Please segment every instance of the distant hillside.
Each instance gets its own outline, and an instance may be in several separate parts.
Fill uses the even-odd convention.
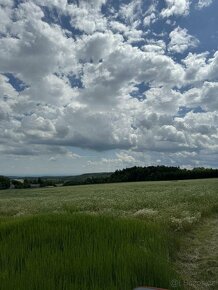
[[[99,183],[97,181],[100,180],[106,180],[114,173],[110,172],[103,172],[101,173],[89,173],[76,176],[74,176],[68,177],[64,179],[64,185],[68,186],[69,185],[76,185],[80,184],[93,183],[90,181],[96,181],[95,183]]]
[[[51,177],[53,176],[31,177],[21,177],[26,180],[26,184],[40,184],[41,187],[46,186],[55,186],[59,184],[66,186],[88,184],[110,183],[123,182],[146,181],[171,180],[195,179],[208,178],[218,178],[218,169],[206,168],[200,167],[202,168],[184,169],[186,168],[163,166],[136,167],[121,169],[123,170],[117,170],[114,172],[88,173],[74,176],[59,176]]]
[[[42,187],[61,186],[86,184],[95,183],[99,183],[106,182],[110,177],[113,173],[107,172],[103,172],[99,173],[87,173],[79,175],[71,176],[42,176],[38,177],[34,176],[32,177],[18,176],[2,177],[2,180],[0,180],[0,189],[9,188],[11,183],[11,186],[16,189],[21,188],[29,188]],[[5,181],[6,180],[8,180],[8,184],[6,188]]]
[[[95,175],[90,174],[86,174],[76,177],[64,183],[65,186],[69,185],[88,184],[108,183],[123,182],[148,181],[169,180],[197,179],[206,178],[218,178],[218,169],[204,168],[195,168],[190,170],[188,169],[182,169],[179,167],[157,166],[139,167],[135,167],[118,170],[111,174],[107,173],[102,173]]]

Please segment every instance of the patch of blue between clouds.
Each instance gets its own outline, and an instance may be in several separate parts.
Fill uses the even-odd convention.
[[[143,82],[134,86],[135,88],[136,89],[132,92],[130,94],[131,97],[136,98],[140,100],[142,100],[146,99],[146,97],[144,93],[150,89],[150,87],[148,83]]]
[[[57,24],[61,26],[66,31],[65,33],[67,37],[71,37],[75,39],[76,39],[76,36],[78,36],[82,35],[82,32],[78,29],[72,26],[70,22],[71,18],[70,16],[61,14],[58,10],[54,8],[50,8],[45,6],[41,6],[41,8],[44,14],[44,17],[41,19],[45,22],[51,25],[52,24]],[[69,33],[66,32],[68,31]]]
[[[200,107],[202,106],[192,107],[192,108],[184,106],[181,106],[175,117],[184,118],[186,114],[192,111],[194,113],[202,113],[207,112]]]
[[[9,82],[14,88],[17,92],[20,92],[27,88],[28,86],[17,77],[14,74],[10,73],[4,73],[4,74],[9,80]]]
[[[17,6],[22,2],[19,0],[14,0],[13,3],[14,3],[13,7],[15,8],[19,7]]]
[[[68,79],[71,85],[71,87],[76,87],[81,89],[82,87],[83,89],[83,84],[80,78],[79,78],[74,75],[68,75]]]
[[[176,20],[177,24],[182,28],[187,28],[189,33],[199,39],[200,43],[196,50],[197,53],[201,52],[208,51],[212,53],[218,48],[218,19],[217,15],[218,7],[218,1],[215,0],[211,5],[200,10],[195,7],[196,3],[192,4],[189,15],[185,17],[181,17]]]

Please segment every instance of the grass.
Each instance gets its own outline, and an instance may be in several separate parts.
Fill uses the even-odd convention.
[[[50,188],[18,190],[8,190],[0,191],[0,216],[17,216],[47,213],[87,213],[114,216],[140,218],[144,220],[164,221],[175,229],[187,229],[200,220],[202,216],[210,215],[212,211],[218,213],[218,196],[217,192],[218,184],[218,179],[207,179],[202,180],[175,181],[159,182],[149,182],[127,183],[79,186],[59,188]]]
[[[168,288],[171,281],[177,277],[170,264],[169,258],[171,241],[166,232],[156,224],[133,220],[94,216],[64,214],[66,215],[49,215],[25,218],[18,218],[14,220],[2,220],[0,227],[0,282],[2,290],[14,289],[19,290],[47,289],[96,290],[129,290],[141,285],[161,286]]]
[[[178,240],[172,236],[180,238],[182,234],[192,230],[201,220],[218,212],[218,178],[208,180],[171,181],[163,182],[147,182],[95,185],[43,189],[9,190],[0,191],[0,289],[15,290],[35,289],[45,290],[56,289],[77,290],[81,289],[88,290],[131,290],[135,287],[143,284],[172,289],[179,289],[171,285],[172,280],[180,281],[173,268],[173,253],[178,250]]]
[[[177,256],[175,263],[177,269],[182,275],[186,290],[214,290],[218,289],[218,233],[217,229],[218,221],[218,214],[213,215],[204,219],[199,225],[185,235],[181,236],[180,241],[180,250]]]

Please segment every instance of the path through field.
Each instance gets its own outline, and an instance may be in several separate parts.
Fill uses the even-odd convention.
[[[218,215],[209,218],[205,219],[196,229],[186,235],[182,242],[182,245],[178,260],[177,267],[183,278],[185,282],[185,290],[213,290],[218,289]]]

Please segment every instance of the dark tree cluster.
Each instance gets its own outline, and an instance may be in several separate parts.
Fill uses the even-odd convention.
[[[35,178],[25,178],[23,182],[19,180],[12,180],[11,182],[15,189],[19,189],[32,188],[37,186],[40,187],[56,186],[55,181],[40,178],[33,179]]]
[[[39,184],[40,186],[40,187],[55,186],[56,186],[56,185],[55,181],[50,180],[48,179],[38,178],[35,182],[35,184]]]
[[[65,186],[80,185],[97,184],[107,183],[111,183],[110,178],[110,177],[90,177],[84,180],[78,181],[80,180],[70,180],[64,183],[63,185]]]
[[[134,167],[116,171],[111,175],[110,180],[112,182],[120,182],[143,181],[150,181],[173,180],[194,179],[203,178],[209,178],[218,177],[218,169],[196,168],[190,170],[186,169],[182,169],[179,167],[156,166],[142,167],[138,167]]]
[[[139,167],[135,167],[118,170],[113,173],[109,176],[105,177],[104,176],[96,178],[92,177],[82,181],[77,181],[73,180],[64,183],[65,186],[71,185],[90,184],[109,183],[124,182],[147,181],[153,181],[176,180],[192,179],[211,178],[218,178],[218,169],[205,168],[183,169],[179,167],[157,166]]]
[[[10,179],[9,178],[4,176],[0,176],[0,191],[2,189],[6,189],[10,188]]]
[[[18,180],[12,180],[11,182],[14,186],[15,189],[30,188],[30,184],[28,180],[26,179],[25,178],[23,182],[22,182]]]

